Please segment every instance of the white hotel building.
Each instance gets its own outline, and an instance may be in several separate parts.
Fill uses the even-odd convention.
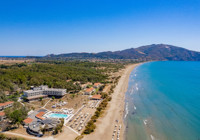
[[[64,96],[66,93],[66,89],[62,89],[48,88],[48,86],[42,86],[44,85],[38,87],[34,87],[30,90],[24,91],[24,97],[26,97],[30,102],[30,100],[34,100],[47,97],[48,96]]]

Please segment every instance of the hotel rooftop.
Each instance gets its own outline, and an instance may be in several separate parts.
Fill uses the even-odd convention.
[[[24,91],[24,97],[27,97],[28,100],[33,100],[47,97],[48,96],[64,96],[66,93],[66,89],[49,88],[47,87],[49,86],[44,85],[37,87],[33,87],[31,88],[33,89]]]

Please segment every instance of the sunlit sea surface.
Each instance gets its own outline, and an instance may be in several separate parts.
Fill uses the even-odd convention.
[[[125,136],[126,140],[200,140],[200,62],[182,62],[165,61],[161,62],[150,62],[139,66],[133,70],[130,76],[128,90],[126,94],[125,116],[126,131]]]

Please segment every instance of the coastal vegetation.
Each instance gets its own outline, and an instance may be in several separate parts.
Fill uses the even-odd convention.
[[[0,72],[0,90],[3,91],[12,92],[10,93],[22,91],[29,88],[31,86],[48,85],[49,87],[60,88],[65,88],[69,91],[76,91],[80,90],[80,85],[73,82],[79,81],[80,83],[93,82],[91,83],[98,82],[105,83],[108,77],[107,73],[114,71],[117,71],[118,69],[123,67],[123,64],[117,64],[97,62],[90,62],[72,61],[68,62],[62,61],[46,61],[42,60],[44,61],[40,61],[33,63],[26,63],[10,65],[1,65]]]
[[[111,87],[108,93],[102,92],[100,93],[103,100],[97,108],[94,114],[91,118],[89,122],[87,124],[84,131],[83,132],[80,136],[76,137],[76,140],[78,140],[82,139],[83,135],[85,134],[89,134],[93,132],[94,132],[94,131],[96,127],[95,123],[96,123],[98,118],[102,115],[108,104],[108,102],[112,100],[111,94],[115,91],[113,90],[116,86],[120,78],[120,76],[118,76],[114,78],[111,84]]]
[[[22,138],[15,138],[11,137],[13,138],[5,136],[4,134],[0,134],[0,140],[26,140]]]
[[[85,134],[89,134],[93,132],[94,132],[94,131],[96,127],[95,123],[99,117],[103,114],[103,112],[106,108],[109,101],[111,101],[112,97],[110,96],[106,93],[103,92],[101,93],[103,100],[100,104],[98,108],[96,110],[94,114],[91,118],[91,119],[87,124],[85,128],[85,130],[84,130],[82,135]]]
[[[17,101],[17,100],[20,95],[21,94],[17,91],[12,94],[11,94],[7,96],[2,92],[4,91],[0,91],[0,103],[2,103],[10,100],[13,101]]]
[[[27,116],[27,114],[29,110],[27,107],[23,106],[18,102],[14,102],[13,106],[9,108],[6,108],[4,111],[7,117],[10,121],[10,122],[7,127],[4,128],[6,129],[10,129],[16,125],[19,127],[20,124],[22,124],[22,122]]]
[[[57,125],[53,132],[54,135],[60,133],[58,132],[62,132],[62,130],[64,123],[64,119],[62,118],[59,120],[61,121],[60,124]]]

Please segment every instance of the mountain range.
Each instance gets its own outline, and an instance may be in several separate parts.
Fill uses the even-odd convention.
[[[143,46],[136,48],[132,48],[119,51],[110,51],[95,53],[69,53],[56,55],[52,54],[46,56],[43,58],[50,58],[55,59],[53,58],[60,59],[65,59],[69,58],[78,59],[93,59],[91,58],[100,59],[121,59],[148,60],[164,60],[183,61],[200,61],[200,52],[193,51],[183,48],[171,45],[161,44],[154,44],[150,45]]]

